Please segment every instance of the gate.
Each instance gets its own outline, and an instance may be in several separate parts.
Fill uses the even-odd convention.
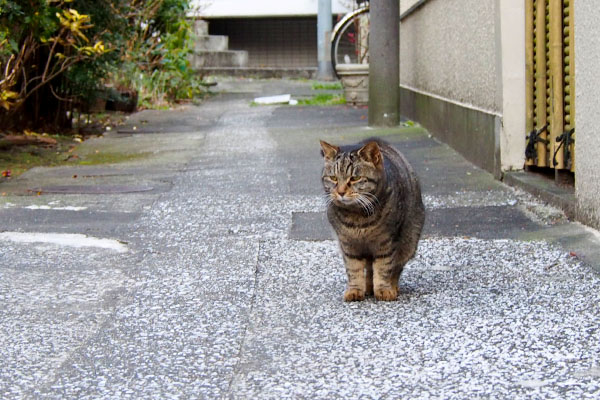
[[[526,165],[554,169],[558,180],[565,172],[575,172],[574,146],[575,134],[575,80],[574,57],[574,18],[573,0],[525,0],[526,4],[526,113],[527,128]]]

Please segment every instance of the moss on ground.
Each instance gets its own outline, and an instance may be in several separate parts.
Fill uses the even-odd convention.
[[[57,144],[52,146],[35,144],[5,147],[0,150],[0,171],[2,174],[0,181],[18,176],[29,169],[40,166],[53,166],[62,165],[69,162],[69,158],[72,158],[72,153],[76,147],[77,143],[73,141],[73,137],[54,135],[50,136],[57,141]]]
[[[312,90],[342,90],[342,87],[341,82],[313,82],[312,86]]]
[[[70,165],[91,165],[121,163],[147,157],[151,154],[149,153],[129,153],[97,150],[93,151],[80,151],[80,147],[81,143],[74,140],[73,136],[67,136],[54,135],[50,136],[57,141],[56,145],[49,146],[37,145],[12,146],[6,148],[0,149],[0,182],[15,178],[32,168],[37,167],[48,167]]]
[[[298,105],[310,105],[319,106],[342,105],[347,103],[343,95],[338,95],[323,93],[319,93],[307,99],[298,99]]]

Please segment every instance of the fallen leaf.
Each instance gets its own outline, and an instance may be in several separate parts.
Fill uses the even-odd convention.
[[[6,171],[2,171],[2,174],[1,172],[2,177],[8,178],[11,177],[11,170],[4,170]]]

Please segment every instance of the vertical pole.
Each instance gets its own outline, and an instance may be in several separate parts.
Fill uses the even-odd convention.
[[[399,122],[399,37],[399,0],[377,0],[371,2],[370,7],[369,65],[369,126],[397,126]]]
[[[569,128],[575,128],[575,52],[574,17],[574,0],[570,0],[568,7],[568,17],[569,19],[568,23],[569,31],[569,48],[568,52],[569,62],[569,75],[568,73],[569,81],[569,92],[570,100],[569,104],[570,108],[569,113]],[[569,149],[571,156],[571,172],[575,172],[575,151],[574,144],[571,144]]]
[[[536,118],[535,123],[535,127],[539,129],[546,125],[548,113],[547,110],[547,92],[548,88],[547,75],[546,42],[546,6],[547,0],[537,0],[535,7],[535,26],[534,31],[535,36],[534,40],[535,46],[535,112]],[[548,167],[547,145],[542,142],[537,142],[537,167]],[[548,135],[544,131],[539,138],[546,140]]]
[[[550,30],[549,34],[550,42],[551,100],[550,131],[551,167],[558,169],[565,169],[563,153],[556,150],[559,145],[556,141],[556,138],[563,133],[564,128],[563,99],[563,20],[562,12],[563,10],[562,0],[550,0]],[[554,153],[556,153],[556,166],[553,161]]]
[[[525,43],[526,55],[526,136],[535,128],[539,128],[536,125],[535,100],[535,53],[535,26],[534,21],[535,11],[534,0],[525,0],[525,29],[526,41]],[[529,166],[534,165],[534,159],[526,159],[526,165]]]
[[[331,63],[330,46],[330,42],[332,27],[332,13],[331,0],[318,0],[317,31],[318,57],[318,78],[325,80],[333,80],[333,71]]]
[[[533,130],[535,126],[534,121],[534,0],[525,0],[525,31],[526,39],[525,43],[526,55],[526,131],[527,134]]]

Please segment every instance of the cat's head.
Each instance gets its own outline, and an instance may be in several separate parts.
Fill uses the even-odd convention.
[[[369,214],[373,213],[378,202],[377,195],[384,179],[383,156],[377,143],[372,141],[357,149],[343,151],[338,147],[320,140],[324,162],[324,166],[322,174],[322,183],[327,196],[327,200],[339,207],[348,208],[362,209]]]

